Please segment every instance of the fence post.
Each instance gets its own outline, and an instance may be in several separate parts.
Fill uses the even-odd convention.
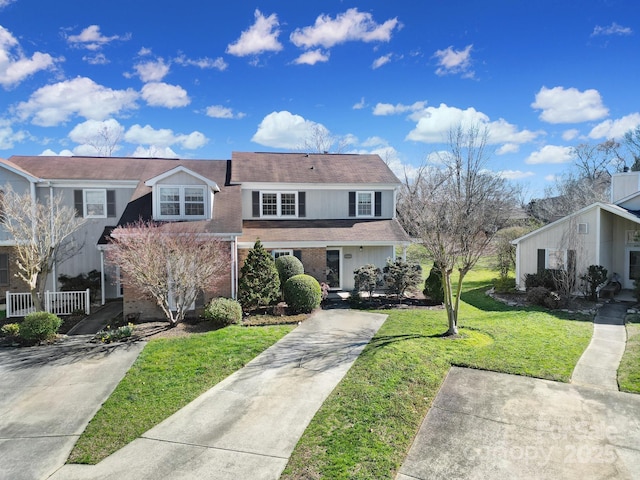
[[[90,314],[90,290],[91,289],[87,288],[85,294],[85,314],[88,315]]]
[[[10,291],[6,291],[6,317],[9,318],[11,317],[11,304]]]

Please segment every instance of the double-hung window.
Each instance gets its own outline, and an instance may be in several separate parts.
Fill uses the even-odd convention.
[[[297,206],[297,192],[261,192],[261,216],[266,217],[295,217],[298,215]]]
[[[106,190],[102,189],[86,189],[83,191],[84,197],[84,209],[83,216],[86,218],[106,218],[107,214],[107,205]]]
[[[205,218],[205,188],[198,186],[160,186],[158,189],[159,217],[168,217],[175,218],[179,217],[192,218]]]
[[[373,192],[356,192],[357,206],[357,216],[362,217],[373,216]]]

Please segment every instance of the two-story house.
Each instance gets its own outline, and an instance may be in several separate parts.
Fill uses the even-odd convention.
[[[395,197],[399,181],[378,155],[354,155],[233,152],[231,160],[187,160],[173,159],[16,156],[0,161],[0,186],[9,185],[18,193],[30,191],[32,199],[42,200],[51,195],[61,194],[68,205],[73,206],[86,221],[74,237],[84,245],[79,254],[57,267],[48,280],[48,288],[55,291],[59,274],[75,275],[98,269],[102,274],[102,301],[124,295],[125,313],[142,313],[143,318],[157,316],[158,312],[150,303],[122,286],[118,269],[105,264],[105,251],[108,247],[108,237],[113,228],[141,220],[166,222],[185,221],[193,222],[203,234],[214,236],[223,240],[229,260],[227,271],[221,273],[215,292],[209,292],[200,301],[205,302],[213,296],[235,297],[239,268],[250,249],[258,238],[274,256],[292,254],[301,258],[307,273],[337,289],[353,289],[353,269],[370,262],[382,267],[388,258],[403,254],[409,239],[395,218]],[[12,239],[0,231],[0,290],[24,291],[24,285],[13,276]]]

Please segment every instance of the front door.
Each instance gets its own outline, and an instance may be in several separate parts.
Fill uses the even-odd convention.
[[[624,288],[634,288],[634,280],[640,280],[640,248],[627,248],[626,269],[626,275],[624,281]]]
[[[331,289],[341,289],[341,249],[326,249],[326,267],[327,283]]]

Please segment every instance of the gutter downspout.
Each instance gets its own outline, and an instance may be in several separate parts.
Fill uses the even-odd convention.
[[[105,299],[106,295],[105,279],[104,266],[105,268],[104,259],[104,250],[100,248],[100,264],[101,272],[100,270],[101,276],[101,305],[105,305],[106,301]]]
[[[238,260],[237,250],[238,246],[237,241],[237,236],[233,236],[233,240],[231,244],[231,298],[235,300],[237,299],[237,287],[238,269],[238,265],[237,258]]]
[[[54,231],[54,221],[53,198],[54,192],[53,187],[49,181],[49,194],[50,216],[50,226],[52,237],[53,244],[57,240],[53,237]],[[55,293],[57,290],[57,267],[55,258],[52,267],[52,288]]]

